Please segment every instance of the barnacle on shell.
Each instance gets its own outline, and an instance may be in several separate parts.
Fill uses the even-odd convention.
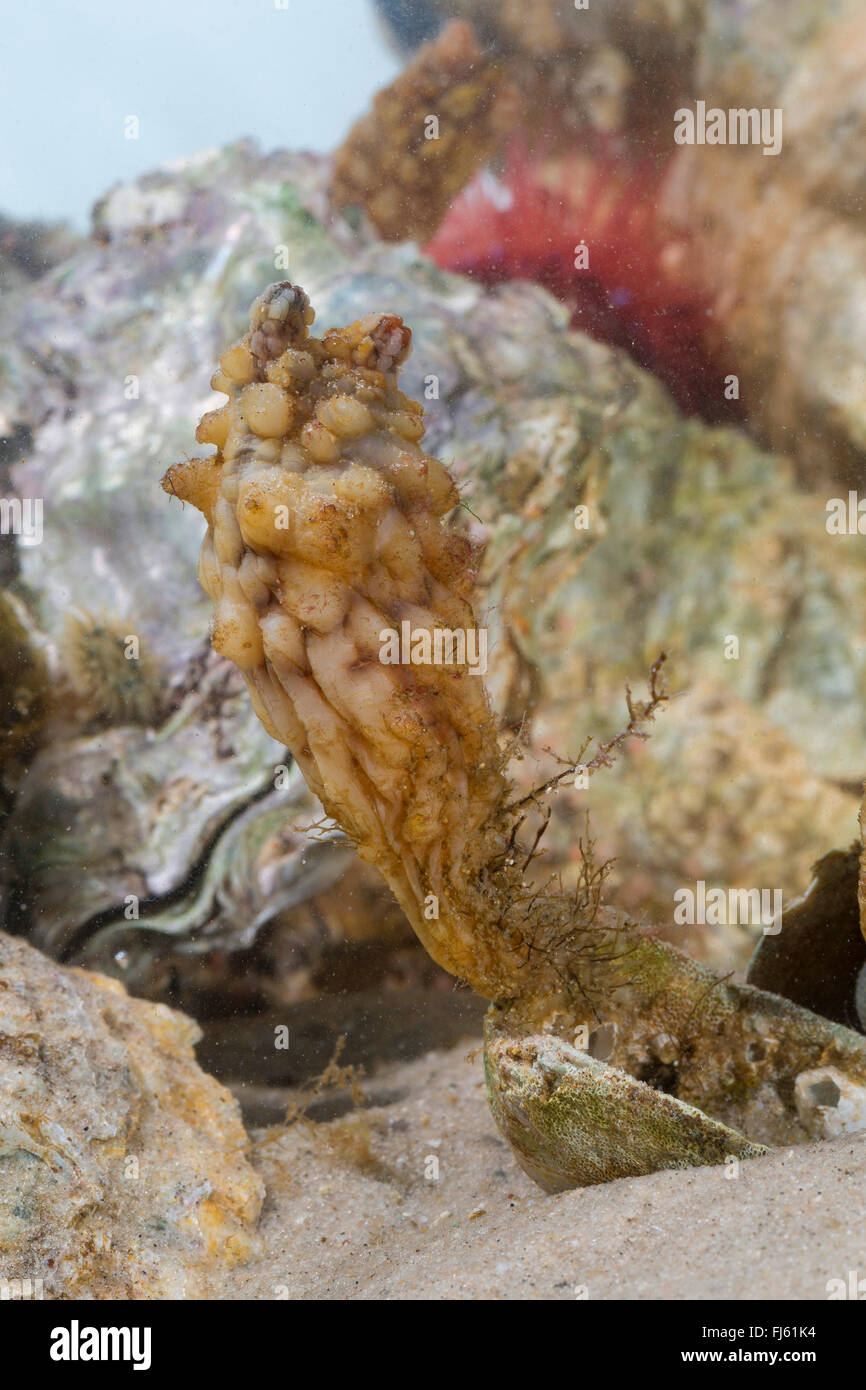
[[[157,665],[147,653],[138,651],[136,634],[130,632],[130,626],[111,618],[80,611],[68,615],[61,648],[61,663],[87,713],[114,724],[131,723],[148,725],[154,723],[159,713],[162,677]]]

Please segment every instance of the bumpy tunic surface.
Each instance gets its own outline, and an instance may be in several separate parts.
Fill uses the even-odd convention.
[[[409,351],[411,334],[397,315],[376,313],[318,339],[307,337],[313,314],[301,289],[284,281],[269,288],[253,305],[250,333],[223,354],[212,385],[230,396],[227,405],[203,418],[197,438],[218,447],[216,455],[175,465],[166,475],[163,487],[200,508],[210,523],[200,560],[200,580],[215,602],[213,645],[241,668],[264,727],[288,745],[316,796],[387,879],[424,944],[441,964],[485,989],[474,920],[482,831],[497,814],[505,790],[495,732],[476,660],[483,639],[469,602],[475,567],[471,544],[442,520],[460,500],[448,471],[418,446],[424,430],[421,407],[398,390],[397,370]]]

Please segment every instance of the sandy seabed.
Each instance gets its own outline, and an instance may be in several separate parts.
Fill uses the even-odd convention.
[[[375,1094],[386,1102],[330,1121],[256,1132],[255,1161],[267,1185],[260,1258],[228,1276],[221,1296],[228,1299],[751,1299],[827,1300],[829,1280],[866,1274],[866,1139],[854,1138],[775,1151],[768,1157],[741,1163],[734,1179],[721,1167],[669,1171],[549,1196],[521,1172],[488,1113],[477,1039],[408,1063],[390,1063],[375,1074]]]

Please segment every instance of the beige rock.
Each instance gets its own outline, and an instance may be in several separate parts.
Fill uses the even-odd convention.
[[[248,1141],[231,1094],[198,1067],[192,1050],[200,1032],[192,1021],[168,1008],[130,998],[121,985],[97,974],[62,968],[22,942],[0,934],[0,1283],[41,1279],[46,1298],[198,1298],[208,1296],[214,1274],[247,1258],[257,1247],[256,1228],[264,1187],[247,1160]]]

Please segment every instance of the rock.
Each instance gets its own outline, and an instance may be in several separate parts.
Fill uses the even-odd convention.
[[[772,447],[795,454],[805,477],[858,486],[866,457],[866,416],[863,361],[866,350],[866,163],[864,159],[866,22],[861,0],[762,0],[755,4],[725,0],[626,0],[577,10],[554,1],[492,5],[486,0],[420,0],[412,6],[413,25],[424,17],[432,29],[454,15],[475,24],[485,40],[485,57],[500,59],[504,80],[515,84],[526,100],[513,122],[536,160],[543,160],[557,141],[566,154],[584,154],[601,137],[601,171],[609,154],[602,142],[615,130],[617,149],[665,171],[661,194],[649,195],[665,234],[685,238],[670,254],[688,261],[687,278],[703,301],[704,344],[725,372],[735,368],[750,423]],[[725,141],[674,142],[679,115],[700,103],[725,115]],[[758,142],[754,132],[727,143],[728,112],[766,112],[774,121]],[[387,21],[400,40],[411,41],[400,10],[380,0]],[[552,180],[568,205],[576,180],[567,168]],[[591,208],[575,225],[591,221]],[[549,168],[538,189],[552,181]]]
[[[797,1111],[802,1123],[815,1138],[832,1139],[855,1133],[866,1128],[866,1086],[859,1085],[834,1067],[824,1067],[802,1072],[796,1079],[794,1092]]]
[[[264,1187],[248,1161],[248,1141],[232,1096],[197,1066],[193,1049],[200,1032],[190,1019],[165,1007],[131,999],[119,983],[84,971],[62,969],[21,941],[1,935],[0,950],[0,1282],[41,1279],[47,1297],[57,1299],[199,1298],[208,1296],[214,1277],[257,1251],[256,1226]]]
[[[22,222],[0,214],[0,294],[6,294],[41,277],[72,254],[81,245],[81,239],[66,223]]]
[[[858,903],[859,846],[847,851],[831,851],[814,866],[815,877],[805,895],[791,903],[784,912],[779,933],[764,935],[749,966],[747,980],[757,987],[781,995],[833,1021],[866,1033],[866,1011],[858,994],[860,980],[866,966],[866,941],[861,931]]]
[[[733,147],[684,147],[671,184],[668,212],[701,230],[694,243],[694,273],[711,294],[714,331],[735,353],[754,423],[773,447],[795,452],[805,473],[814,480],[840,479],[854,489],[862,479],[866,446],[864,353],[866,349],[866,221],[864,217],[866,101],[863,79],[866,19],[858,0],[823,5],[813,0],[764,0],[760,5],[738,6],[711,0],[694,79],[694,95],[721,109],[753,108],[783,113],[782,149],[775,157]]]

